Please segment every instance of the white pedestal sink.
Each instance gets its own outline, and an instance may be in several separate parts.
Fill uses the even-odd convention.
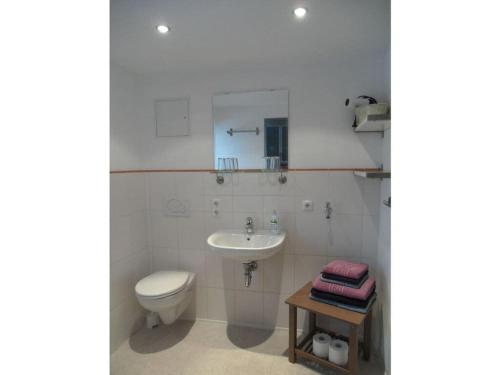
[[[244,230],[222,230],[214,233],[208,237],[207,242],[211,249],[215,252],[224,257],[240,261],[244,263],[265,259],[272,256],[281,250],[286,235],[284,231],[277,235],[269,230],[258,230],[251,234],[247,234]]]
[[[211,250],[223,257],[239,261],[243,263],[246,287],[250,287],[252,276],[252,271],[257,270],[257,265],[256,261],[268,258],[272,256],[281,250],[286,234],[283,232],[276,234],[269,230],[259,230],[247,235],[247,231],[229,230],[222,230],[214,233],[208,237],[207,242]]]

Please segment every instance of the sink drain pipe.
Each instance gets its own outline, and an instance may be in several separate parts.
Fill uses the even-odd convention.
[[[249,287],[251,285],[252,277],[252,272],[257,269],[258,264],[254,261],[251,262],[243,263],[244,271],[244,281],[245,287]]]

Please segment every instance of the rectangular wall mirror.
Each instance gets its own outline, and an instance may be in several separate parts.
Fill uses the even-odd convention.
[[[214,168],[218,169],[218,158],[238,158],[239,169],[265,169],[264,157],[280,156],[281,168],[286,169],[288,165],[288,128],[289,94],[288,90],[273,90],[218,94],[213,97]]]

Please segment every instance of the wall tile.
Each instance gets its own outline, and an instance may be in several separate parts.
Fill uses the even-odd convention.
[[[178,248],[178,233],[177,219],[176,217],[166,216],[161,212],[154,211],[150,212],[151,222],[151,245],[155,247]]]
[[[213,288],[207,288],[207,319],[231,322],[236,322],[235,315],[235,292],[232,290],[228,290]]]
[[[234,261],[224,258],[217,254],[208,250],[206,253],[206,268],[207,286],[211,287],[220,288],[234,289],[235,279],[235,266]]]
[[[189,200],[190,204],[191,211],[204,211],[204,190],[203,175],[200,173],[181,172],[179,173],[175,173],[175,187],[176,197],[179,199],[184,199]]]
[[[111,348],[112,352],[132,333],[142,325],[144,312],[138,304],[134,291],[137,281],[149,274],[151,266],[151,253],[148,246],[148,240],[146,186],[144,174],[112,174],[110,180],[110,253],[111,265],[110,270]]]
[[[295,199],[291,196],[264,196],[264,213],[272,213],[275,209],[279,215],[286,213],[295,213]]]
[[[363,214],[363,188],[365,179],[357,177],[351,172],[335,172],[330,174],[331,181],[332,195],[331,202],[334,215],[335,214]]]
[[[222,213],[215,216],[211,213],[204,213],[205,234],[205,248],[209,249],[207,242],[206,244],[206,239],[212,234],[217,231],[222,230],[233,229],[233,213]]]
[[[213,195],[205,195],[205,201],[204,212],[212,213],[216,209],[221,213],[232,213],[233,209],[233,196]],[[218,200],[218,205],[214,205],[213,200]]]
[[[178,253],[178,266],[179,270],[183,270],[196,273],[196,283],[197,287],[205,287],[207,282],[206,277],[206,269],[205,258],[206,252],[205,250],[199,251],[192,251],[188,250],[180,249]]]
[[[219,185],[216,181],[216,173],[208,173],[203,173],[204,177],[204,191],[206,195],[233,195],[233,181],[232,183],[233,176],[229,174],[224,174],[224,183]]]
[[[285,293],[294,291],[294,255],[285,255],[281,250],[279,253],[270,258],[263,260],[263,291],[268,292]]]
[[[378,182],[355,178],[351,172],[287,172],[288,184],[279,184],[275,173],[251,173],[225,174],[225,184],[217,185],[214,173],[149,173],[142,181],[144,191],[142,203],[137,191],[141,185],[141,178],[135,178],[128,187],[126,179],[111,180],[117,192],[112,198],[111,249],[111,261],[119,265],[124,258],[130,262],[112,270],[112,301],[115,309],[126,301],[132,304],[134,281],[153,271],[169,269],[183,269],[197,273],[196,299],[182,316],[187,319],[204,318],[254,325],[277,326],[287,327],[288,321],[288,307],[284,302],[289,295],[317,276],[327,261],[339,257],[356,261],[367,261],[376,270],[377,224],[380,187]],[[235,228],[243,231],[247,215],[255,218],[255,229],[269,229],[271,216],[274,209],[278,211],[281,227],[287,233],[284,248],[272,258],[258,262],[250,288],[245,288],[242,263],[222,258],[209,249],[206,240],[208,236],[218,230]],[[166,200],[175,197],[190,201],[190,216],[182,217],[165,216],[163,211]],[[333,204],[333,218],[327,221],[323,211],[326,200]],[[302,212],[303,199],[313,200],[314,212]],[[212,199],[220,199],[219,215],[213,215]],[[302,327],[307,320],[306,314],[299,311],[298,326]],[[129,261],[146,248],[143,254],[151,254],[134,263]],[[130,310],[126,313],[129,324],[133,315]],[[134,204],[127,203],[128,197],[133,197]]]
[[[253,325],[260,326],[263,324],[263,294],[255,292],[241,290],[235,293],[235,314],[236,322],[243,324]]]
[[[130,237],[130,243],[132,252],[140,251],[144,249],[148,241],[147,234],[147,212],[144,210],[134,211],[130,216],[129,224],[130,223],[129,229]]]
[[[207,289],[203,288],[195,287],[194,292],[193,300],[191,303],[186,309],[184,313],[182,314],[181,319],[195,320],[196,318],[201,319],[207,319],[208,298]]]
[[[297,290],[301,288],[308,282],[313,280],[321,272],[322,268],[327,262],[327,256],[311,256],[295,255],[294,274],[294,289]]]
[[[179,251],[176,249],[171,249],[155,247],[152,250],[152,272],[164,270],[177,270],[179,262]]]
[[[367,180],[364,182],[363,203],[364,209],[363,213],[366,215],[378,215],[381,198],[381,182],[378,180],[365,179]]]
[[[367,258],[376,259],[377,255],[378,239],[378,216],[363,216],[363,240],[361,256]]]
[[[288,295],[281,295],[277,293],[263,293],[263,325],[270,328],[279,327],[284,327],[288,328],[289,310],[288,305],[284,303],[287,297],[288,299]]]
[[[315,213],[321,213],[327,201],[332,201],[333,192],[331,174],[322,172],[297,172],[296,175],[295,190],[296,212],[298,213],[302,212],[302,200],[313,200],[313,208]]]
[[[112,218],[110,224],[110,260],[111,264],[119,261],[133,253],[132,246],[132,241],[130,237],[130,216],[117,216]]]
[[[296,216],[296,224],[294,252],[298,254],[317,255],[327,255],[329,244],[329,237],[330,233],[329,228],[329,221],[325,218],[323,214],[309,213],[298,213]]]
[[[261,187],[259,183],[259,173],[237,173],[233,175],[233,196],[242,195],[262,195]]]
[[[250,212],[263,213],[263,196],[233,196],[233,212]]]
[[[293,196],[295,191],[295,173],[290,173],[285,172],[283,173],[286,177],[288,181],[284,184],[280,184],[278,179],[281,173],[262,173],[258,174],[257,178],[257,182],[260,194],[269,195],[289,196]]]
[[[201,250],[205,248],[206,239],[205,234],[204,213],[198,212],[193,212],[187,217],[181,217],[177,218],[178,238],[178,245],[179,249],[194,250]]]
[[[172,173],[148,173],[147,178],[148,191],[149,201],[149,205],[148,209],[154,211],[154,210],[159,211],[163,210],[165,205],[168,200],[176,197],[175,190],[175,175]]]
[[[328,255],[343,257],[358,257],[361,255],[363,231],[363,216],[359,215],[333,215],[331,222],[331,245],[329,248]]]
[[[134,266],[134,262],[127,259],[126,260],[119,262],[112,267],[110,271],[110,306],[112,310],[114,308],[125,300],[134,298],[135,277]]]

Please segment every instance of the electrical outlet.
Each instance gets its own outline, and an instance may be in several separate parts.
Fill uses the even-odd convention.
[[[313,211],[313,202],[310,200],[303,200],[302,203],[302,207],[303,211]]]
[[[220,199],[213,199],[212,202],[213,206],[216,207],[220,206]]]

